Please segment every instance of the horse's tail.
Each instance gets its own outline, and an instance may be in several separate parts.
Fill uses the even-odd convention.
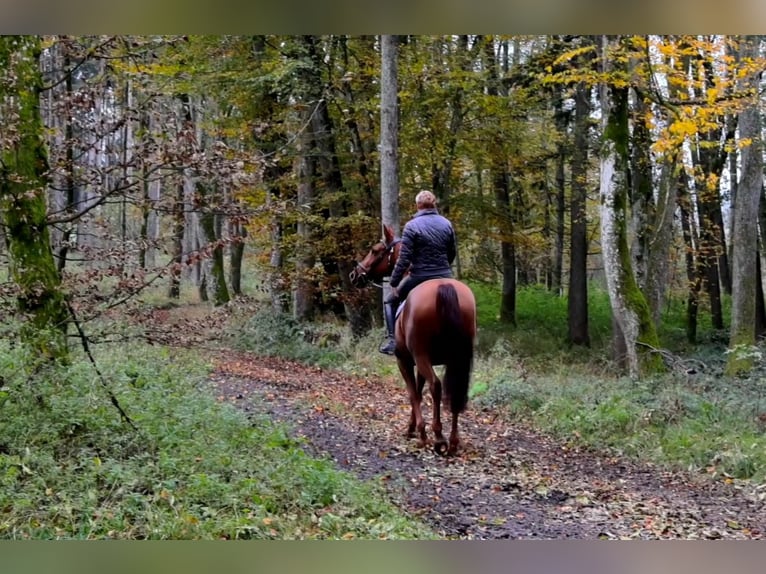
[[[473,334],[467,331],[462,315],[457,292],[454,285],[448,283],[439,285],[436,298],[436,311],[442,322],[443,343],[446,347],[447,355],[443,383],[450,396],[451,412],[456,415],[464,410],[468,400],[468,391],[473,361]]]

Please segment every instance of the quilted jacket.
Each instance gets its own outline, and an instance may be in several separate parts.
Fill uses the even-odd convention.
[[[419,210],[405,226],[402,235],[400,253],[395,267],[392,273],[390,283],[391,287],[397,287],[408,269],[414,278],[422,279],[452,276],[450,264],[454,261],[456,253],[456,237],[452,226],[449,220],[438,213],[436,208]]]

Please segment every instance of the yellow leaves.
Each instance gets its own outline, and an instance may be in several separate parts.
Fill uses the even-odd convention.
[[[683,138],[692,136],[696,134],[698,130],[698,127],[696,123],[690,119],[684,119],[673,122],[669,127],[669,132],[674,136]]]
[[[593,52],[597,49],[595,45],[587,45],[566,51],[553,61],[553,66],[558,66],[567,63],[581,55]],[[552,70],[552,66],[547,66],[546,71],[550,73]]]
[[[737,141],[737,146],[740,150],[741,149],[748,147],[753,143],[753,139],[751,138],[739,138]]]

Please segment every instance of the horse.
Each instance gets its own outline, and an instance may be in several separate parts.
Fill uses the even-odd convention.
[[[406,434],[408,438],[418,438],[418,447],[423,448],[428,443],[421,406],[426,381],[433,401],[432,430],[434,434],[433,450],[441,456],[454,455],[459,446],[458,419],[466,407],[474,354],[476,333],[476,307],[474,294],[467,285],[455,279],[430,279],[416,286],[408,295],[403,308],[396,319],[395,334],[397,365],[406,385],[411,408]],[[398,258],[401,246],[390,227],[384,225],[384,238],[372,246],[364,258],[356,263],[350,274],[351,283],[356,287],[378,283],[391,274]],[[448,444],[442,433],[441,408],[442,398],[451,412],[451,430]],[[443,381],[435,374],[434,366],[444,366]]]

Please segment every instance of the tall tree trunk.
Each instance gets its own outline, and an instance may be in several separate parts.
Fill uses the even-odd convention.
[[[235,297],[242,296],[242,291],[241,281],[242,275],[242,268],[244,256],[245,245],[247,234],[247,229],[242,221],[230,221],[230,234],[231,240],[229,260],[229,282],[232,294]]]
[[[172,259],[170,271],[170,281],[168,287],[168,297],[177,300],[180,296],[180,284],[181,280],[184,248],[184,238],[186,230],[186,218],[185,214],[186,196],[186,188],[189,177],[185,170],[179,174],[176,184],[176,192],[171,214],[173,224],[171,240],[171,255]],[[190,97],[186,94],[179,95],[180,107],[178,113],[179,121],[178,138],[189,147],[193,146],[195,132],[193,124]]]
[[[394,231],[394,235],[398,237],[400,232],[398,161],[399,117],[398,92],[398,37],[393,35],[382,35],[380,39],[381,46],[380,137],[380,147],[381,213],[382,225],[387,225]],[[383,281],[382,302],[390,297],[391,289],[388,281]],[[383,233],[381,228],[381,238]]]
[[[313,319],[314,311],[314,289],[311,274],[316,261],[313,248],[314,238],[310,221],[315,207],[315,195],[314,180],[316,176],[313,133],[311,129],[306,129],[300,137],[299,156],[296,161],[297,176],[298,181],[297,192],[297,202],[299,213],[296,227],[297,237],[297,244],[295,248],[295,278],[292,289],[293,313],[294,318],[300,321],[309,321]],[[308,106],[305,120],[310,120],[317,112],[316,107],[319,101],[313,106]]]
[[[397,37],[392,35],[381,35],[381,101],[380,156],[381,206],[382,224],[390,226],[398,237],[400,230],[398,168],[398,135],[399,131],[398,92]]]
[[[514,206],[512,206],[510,177],[502,134],[494,132],[491,156],[492,179],[496,206],[499,216],[501,252],[501,267],[502,279],[500,309],[500,322],[516,325],[516,258],[515,247],[512,240],[514,229]],[[490,97],[498,98],[504,95],[502,92],[494,41],[491,36],[483,40],[484,51],[487,73],[487,92]]]
[[[147,269],[147,255],[150,243],[150,217],[153,210],[150,189],[149,171],[147,163],[148,161],[148,141],[151,136],[150,131],[150,120],[148,110],[141,110],[140,125],[140,140],[137,160],[140,166],[139,172],[140,176],[140,188],[141,192],[140,205],[141,221],[138,241],[139,245],[138,260],[138,264],[141,269]]]
[[[4,221],[11,277],[18,290],[17,301],[19,311],[29,319],[21,335],[44,356],[55,359],[66,357],[68,353],[66,341],[68,310],[60,283],[60,276],[52,253],[47,218],[46,192],[49,174],[46,152],[43,141],[43,127],[40,109],[40,97],[42,82],[39,64],[41,49],[39,38],[34,36],[0,36],[0,70],[4,76],[0,85],[0,102],[4,124],[1,136],[2,168],[0,172],[0,206]]]
[[[588,132],[590,110],[590,87],[581,82],[575,87],[575,115],[574,140],[571,164],[570,251],[568,306],[568,339],[571,344],[589,346],[588,302],[587,263],[588,248],[586,203],[587,199]]]
[[[196,184],[197,195],[201,201],[199,216],[199,230],[201,247],[204,251],[209,253],[210,261],[207,267],[210,273],[205,273],[205,288],[214,305],[219,306],[229,302],[230,298],[226,282],[224,266],[224,250],[221,235],[223,217],[213,205],[213,190],[198,180]]]
[[[271,245],[269,265],[268,290],[272,308],[275,313],[282,313],[287,311],[289,307],[289,301],[285,294],[284,279],[283,281],[284,266],[282,246],[283,234],[283,225],[281,211],[277,205],[280,195],[278,185],[271,185],[267,191],[266,198],[266,206],[272,214],[270,224],[270,240]]]
[[[693,344],[697,343],[697,335],[699,299],[702,283],[700,268],[698,247],[699,241],[686,174],[682,166],[677,181],[678,204],[680,211],[683,237],[685,246],[685,265],[688,287],[686,317],[686,331],[687,341]]]
[[[731,375],[749,371],[754,363],[753,349],[755,345],[756,291],[758,284],[756,280],[758,249],[758,224],[759,202],[763,187],[763,150],[758,91],[760,83],[760,72],[748,78],[745,83],[745,89],[752,93],[753,102],[739,114],[739,131],[741,141],[748,142],[741,150],[741,178],[739,183],[732,235],[733,269],[731,322],[727,373]],[[744,39],[743,54],[744,59],[757,58],[760,44],[758,37],[748,36]]]
[[[762,270],[761,259],[761,253],[763,253],[763,248],[761,247],[756,255],[756,291],[755,295],[756,299],[755,308],[755,328],[756,340],[762,339],[766,334],[766,301],[764,298],[764,290]]]
[[[630,151],[630,209],[633,243],[631,251],[636,279],[640,288],[645,292],[647,269],[651,256],[650,250],[655,212],[655,206],[652,182],[652,163],[650,155],[651,137],[647,116],[650,111],[642,93],[638,89],[633,89],[633,109],[631,113],[632,129]]]
[[[562,282],[565,236],[566,194],[565,168],[571,145],[568,141],[568,133],[570,113],[563,108],[563,94],[560,89],[556,96],[554,113],[559,140],[557,147],[555,170],[556,185],[555,190],[555,205],[555,225],[550,225],[550,233],[555,233],[553,240],[553,251],[549,268],[549,275],[547,283],[551,291],[560,294],[562,289]],[[546,222],[548,222],[550,210],[546,208]]]
[[[661,357],[650,350],[659,347],[654,326],[647,303],[635,279],[628,241],[628,173],[629,151],[628,120],[628,89],[602,84],[601,97],[603,140],[601,158],[601,179],[600,186],[601,208],[601,239],[606,279],[613,316],[619,327],[614,334],[618,339],[616,347],[624,343],[628,370],[631,377],[637,378],[644,374],[659,371],[663,368]],[[618,46],[618,42],[603,37],[602,61],[606,72],[610,72],[611,50]]]
[[[65,75],[63,85],[63,94],[59,95],[64,102],[63,118],[59,117],[48,125],[54,125],[63,121],[64,127],[64,136],[63,141],[54,142],[64,149],[64,171],[58,177],[54,176],[54,182],[59,178],[58,187],[62,188],[65,195],[64,205],[60,206],[61,211],[68,216],[72,216],[80,209],[78,205],[77,188],[74,175],[75,167],[75,146],[72,105],[73,99],[73,82],[70,68],[72,64],[69,51],[68,43],[60,42],[56,51],[61,53],[61,65]],[[76,246],[78,222],[64,224],[60,235],[56,254],[58,271],[62,272],[66,265],[69,250]],[[56,90],[52,89],[48,94],[51,99],[56,98]],[[57,190],[53,193],[62,193]],[[58,201],[54,205],[58,207]]]

